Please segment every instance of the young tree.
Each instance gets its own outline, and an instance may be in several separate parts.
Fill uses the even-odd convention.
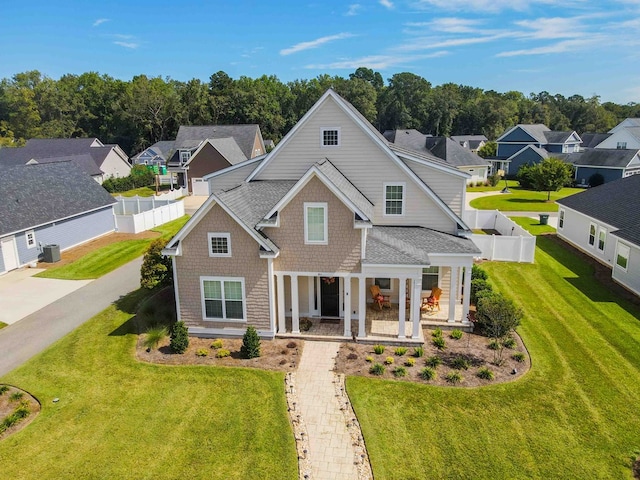
[[[171,330],[170,339],[170,347],[173,352],[179,354],[183,354],[187,350],[189,343],[188,333],[188,329],[183,321],[179,321],[174,324]]]
[[[141,287],[148,289],[152,289],[156,287],[170,286],[173,282],[172,259],[166,256],[161,253],[166,244],[165,240],[159,238],[152,241],[144,255],[143,262],[141,269]]]
[[[483,158],[494,157],[497,153],[497,143],[494,141],[490,141],[486,143],[478,150],[478,155]]]
[[[255,358],[260,356],[260,338],[254,326],[248,326],[245,333],[243,337],[243,343],[240,351],[242,356],[248,359]]]
[[[547,201],[549,201],[551,191],[558,191],[571,182],[573,175],[573,170],[571,165],[558,158],[550,157],[533,166],[530,172],[530,176],[533,186],[536,191],[544,191],[548,192],[548,196]]]
[[[510,334],[519,325],[523,315],[522,309],[516,306],[511,300],[496,292],[482,294],[478,299],[477,304],[476,321],[483,334],[489,337],[494,341],[497,348],[494,351],[494,364],[499,365],[502,363],[503,343]]]

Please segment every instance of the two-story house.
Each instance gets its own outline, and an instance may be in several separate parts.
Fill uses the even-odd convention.
[[[385,327],[391,325],[392,337],[421,343],[421,300],[437,286],[443,291],[440,302],[448,311],[445,321],[462,326],[468,325],[469,298],[461,285],[469,285],[473,258],[481,252],[468,237],[470,231],[461,218],[465,202],[466,173],[437,160],[389,143],[356,109],[333,91],[329,89],[269,154],[237,164],[209,177],[212,195],[166,246],[164,253],[172,256],[178,318],[187,324],[190,334],[201,336],[241,336],[249,324],[255,326],[261,336],[301,335],[300,318],[338,321],[339,338],[376,337],[384,330],[388,338],[390,330],[382,327],[370,290],[375,285],[397,309]]]

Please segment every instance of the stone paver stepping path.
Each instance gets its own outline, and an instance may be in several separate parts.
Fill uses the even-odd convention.
[[[286,388],[290,414],[298,447],[300,474],[301,479],[361,480],[373,478],[360,428],[345,391],[343,377],[334,373],[334,365],[340,344],[336,342],[321,342],[309,341],[305,343],[297,372],[286,376]]]

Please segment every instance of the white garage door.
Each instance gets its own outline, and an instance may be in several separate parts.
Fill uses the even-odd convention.
[[[198,196],[209,196],[209,184],[201,178],[192,178],[192,191],[193,195]]]
[[[0,270],[0,272],[9,271],[18,268],[18,261],[16,248],[15,243],[15,237],[3,238],[5,239],[0,240],[0,248],[2,255],[4,266],[4,270]]]

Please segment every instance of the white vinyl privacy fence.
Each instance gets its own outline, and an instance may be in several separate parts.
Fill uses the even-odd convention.
[[[121,197],[116,197],[117,203],[114,208],[115,216],[116,231],[122,233],[139,233],[150,229],[181,217],[185,214],[183,201],[171,199],[154,197]]]
[[[493,260],[530,263],[534,262],[536,238],[524,229],[497,210],[490,211],[486,210],[466,210],[463,215],[464,222],[472,229],[494,230],[498,231],[500,235],[490,235],[474,234],[470,237],[481,251],[481,258]]]

